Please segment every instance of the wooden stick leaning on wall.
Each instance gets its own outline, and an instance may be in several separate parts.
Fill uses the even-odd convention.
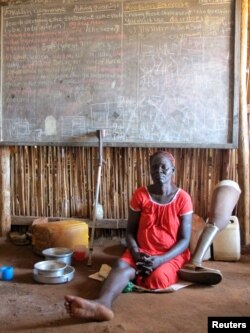
[[[11,227],[10,203],[10,148],[8,147],[0,147],[0,186],[1,190],[0,201],[0,236],[6,236],[9,231],[10,231]]]
[[[247,66],[247,52],[248,30],[248,0],[242,0],[241,21],[241,54],[240,58],[241,62],[240,75],[240,99],[239,122],[239,138],[238,161],[238,170],[239,184],[242,191],[241,197],[239,201],[239,220],[241,221],[242,233],[242,241],[244,245],[249,244],[249,202],[250,204],[249,197],[249,140],[248,129],[247,106],[247,80],[246,76]]]

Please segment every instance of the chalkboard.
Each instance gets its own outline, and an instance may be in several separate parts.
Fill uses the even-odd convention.
[[[33,0],[22,2],[18,1],[2,8],[1,25],[1,140],[0,144],[43,145],[97,145],[96,130],[105,129],[104,145],[118,146],[216,147],[221,148],[237,147],[238,126],[239,72],[239,33],[240,1],[228,0],[204,0],[130,1],[120,0],[112,1]]]

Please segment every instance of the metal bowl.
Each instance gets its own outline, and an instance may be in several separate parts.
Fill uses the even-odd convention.
[[[57,248],[48,248],[43,250],[42,253],[45,257],[46,260],[54,260],[61,261],[69,265],[71,264],[71,260],[73,253],[72,249],[59,247]]]
[[[65,270],[67,266],[68,265],[63,262],[55,260],[45,260],[47,261],[42,261],[38,262],[34,265],[34,269],[36,269],[37,273],[48,277],[59,277],[63,275]]]
[[[34,268],[33,271],[33,277],[35,281],[40,283],[47,284],[56,284],[65,283],[71,281],[74,277],[75,269],[71,266],[68,265],[65,270],[63,275],[58,277],[54,277],[43,275],[38,273],[37,269]]]

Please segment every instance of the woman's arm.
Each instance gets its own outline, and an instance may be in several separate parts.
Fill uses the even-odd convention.
[[[139,247],[137,241],[137,235],[139,223],[141,212],[139,212],[135,211],[130,208],[129,209],[129,214],[127,224],[126,234],[126,238],[127,246],[136,262],[139,256]]]
[[[188,248],[190,242],[192,229],[192,213],[189,214],[187,214],[180,217],[180,225],[179,232],[177,236],[177,241],[175,245],[165,254],[163,256],[164,263],[174,258],[183,252]]]

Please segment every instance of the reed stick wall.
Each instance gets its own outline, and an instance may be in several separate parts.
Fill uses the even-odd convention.
[[[22,146],[11,147],[10,169],[11,173],[11,216],[31,216],[64,217],[91,218],[95,196],[95,192],[99,153],[97,147]],[[104,210],[104,219],[127,219],[129,200],[136,187],[150,183],[149,164],[149,155],[154,152],[157,148],[104,147],[103,157],[105,161],[102,168],[100,192],[100,201]],[[208,215],[212,191],[217,182],[222,179],[231,179],[237,181],[238,177],[237,168],[237,150],[201,149],[167,149],[175,156],[176,164],[175,183],[191,194],[195,212],[204,218]]]

